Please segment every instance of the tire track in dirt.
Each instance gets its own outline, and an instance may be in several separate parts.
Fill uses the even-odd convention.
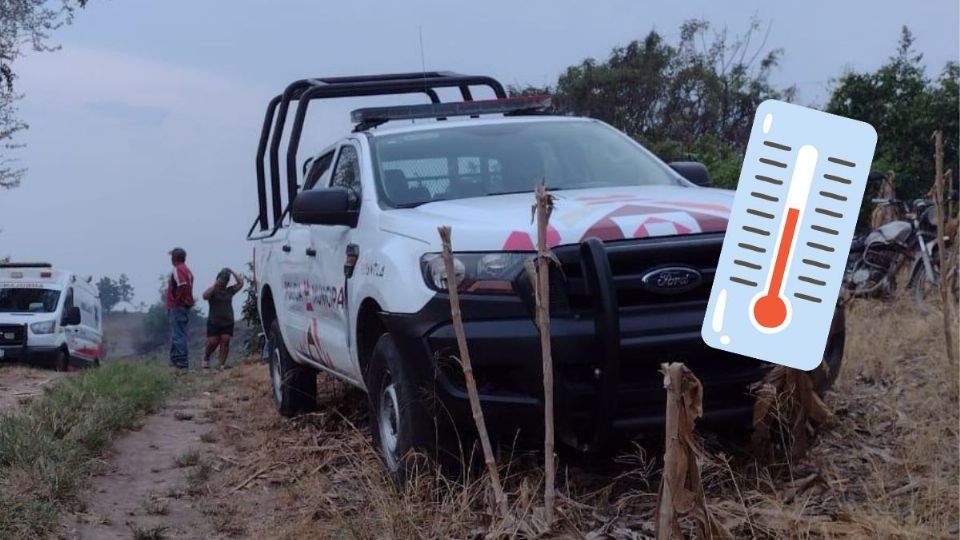
[[[204,442],[212,426],[203,414],[210,406],[210,394],[196,389],[207,386],[198,379],[204,375],[187,374],[179,377],[182,386],[177,397],[164,409],[144,419],[140,428],[122,435],[115,441],[100,473],[92,479],[89,489],[79,497],[82,502],[78,511],[63,517],[60,538],[74,540],[128,539],[132,538],[203,539],[218,538],[193,496],[213,470],[211,464],[216,453],[215,445]],[[183,397],[192,392],[194,397]]]

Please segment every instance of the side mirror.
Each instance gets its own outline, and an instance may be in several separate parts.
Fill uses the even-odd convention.
[[[81,324],[81,312],[79,307],[74,306],[65,310],[61,324],[64,326],[75,326]]]
[[[340,187],[336,188],[326,188],[303,191],[296,196],[291,207],[291,215],[294,222],[302,224],[356,226],[359,212],[351,209],[349,191]]]
[[[676,161],[669,163],[669,166],[686,179],[695,184],[702,187],[709,187],[711,183],[708,171],[704,165],[698,162],[690,161]]]

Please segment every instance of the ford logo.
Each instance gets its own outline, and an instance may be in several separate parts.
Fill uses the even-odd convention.
[[[641,280],[645,289],[654,292],[662,294],[679,294],[693,289],[702,283],[702,276],[700,272],[693,268],[681,266],[673,266],[671,267],[663,267],[655,269],[643,275]]]

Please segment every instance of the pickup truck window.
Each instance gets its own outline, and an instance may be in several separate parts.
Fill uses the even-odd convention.
[[[683,184],[677,175],[654,156],[631,142],[614,129],[599,123],[576,121],[543,121],[453,126],[414,132],[378,135],[373,140],[376,160],[375,167],[388,206],[409,207],[433,201],[532,191],[539,179],[545,179],[547,186],[554,190],[620,186]]]
[[[347,188],[350,192],[350,201],[353,208],[357,207],[361,198],[362,191],[360,179],[359,162],[358,154],[356,148],[351,145],[344,145],[341,149],[333,175],[331,187],[340,187]]]
[[[315,188],[318,181],[326,175],[329,171],[333,161],[335,151],[331,151],[316,159],[311,166],[306,178],[303,189],[307,190]],[[319,186],[326,187],[326,181]]]

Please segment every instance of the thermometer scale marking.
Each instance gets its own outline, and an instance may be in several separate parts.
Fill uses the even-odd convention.
[[[799,149],[788,191],[786,203],[786,209],[777,238],[774,262],[767,278],[765,290],[757,295],[751,302],[749,315],[752,322],[759,331],[766,333],[775,333],[789,325],[792,310],[789,300],[784,293],[784,288],[789,272],[797,242],[797,234],[812,186],[818,155],[817,149],[811,145],[804,145]]]

